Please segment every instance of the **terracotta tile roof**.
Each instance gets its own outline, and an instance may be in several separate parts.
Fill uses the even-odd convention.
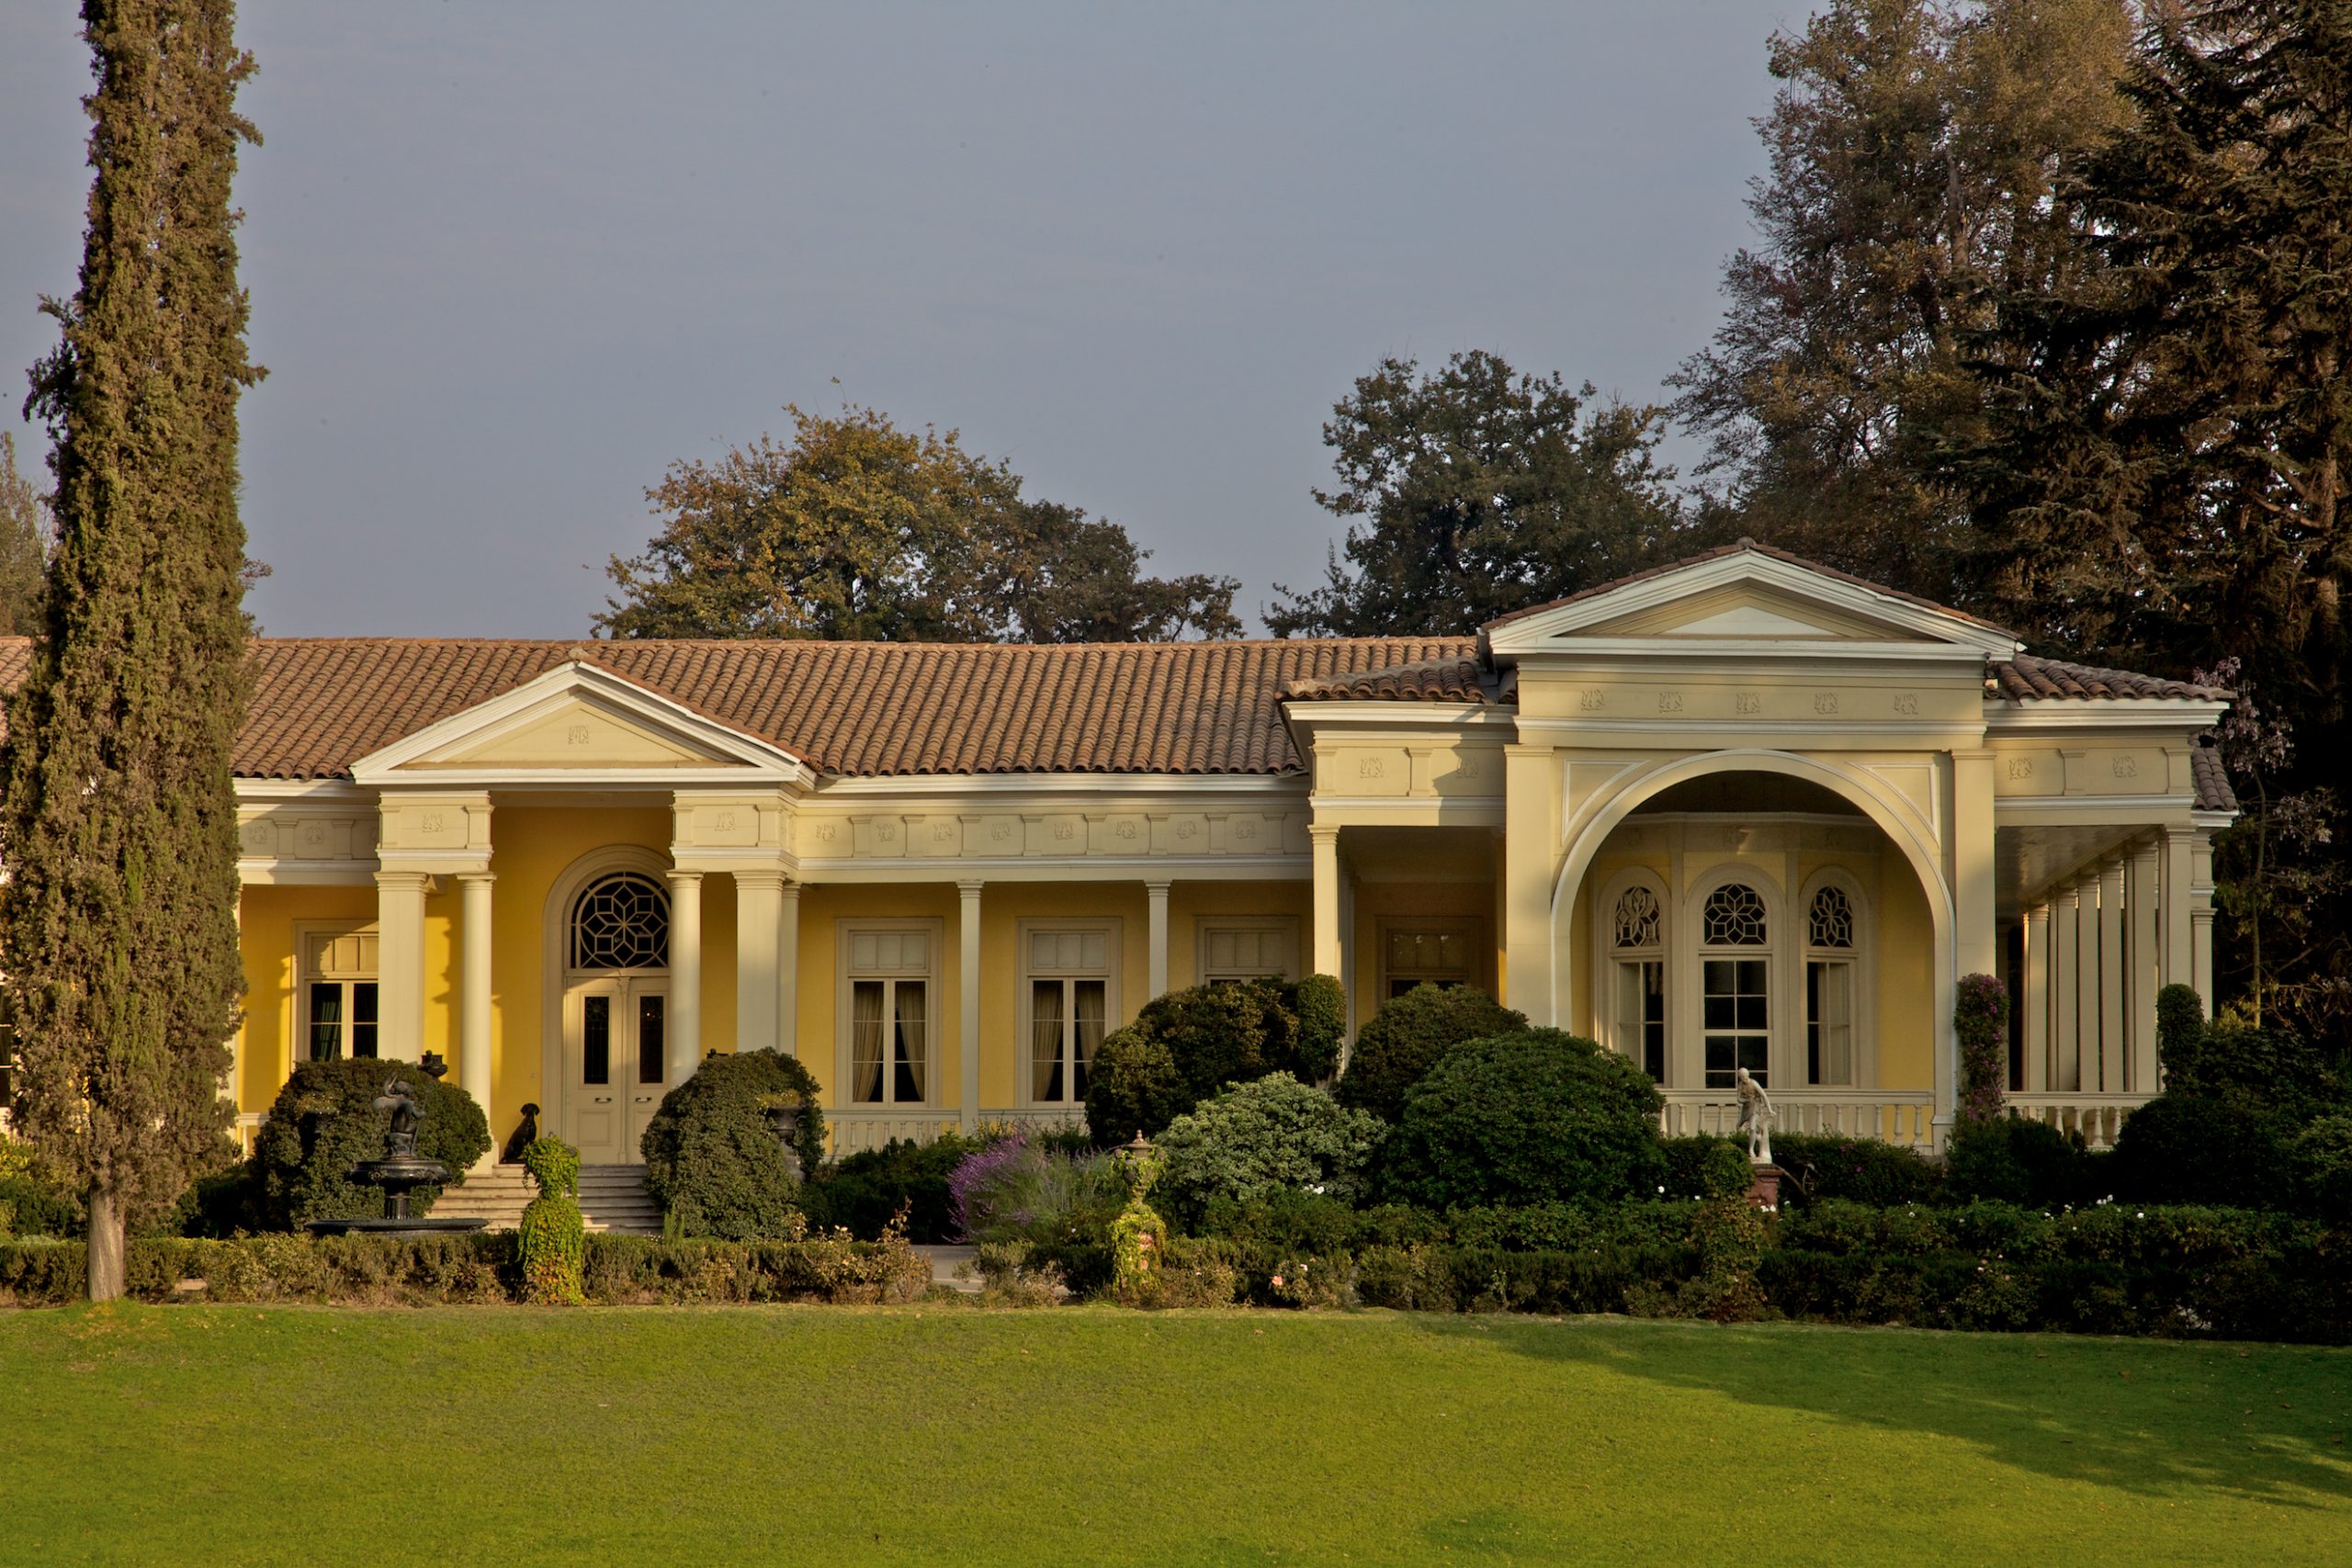
[[[308,780],[344,776],[354,761],[577,658],[785,750],[822,773],[856,776],[974,773],[1152,773],[1270,775],[1300,768],[1280,706],[1287,684],[1467,657],[1467,638],[1398,637],[1056,646],[698,641],[595,642],[390,638],[257,639],[253,647],[254,697],[234,761],[240,776]],[[28,666],[28,644],[0,638],[0,682],[13,690]]]
[[[1499,691],[1490,689],[1494,671],[1483,670],[1472,642],[1461,638],[1461,650],[1442,657],[1406,664],[1286,682],[1283,694],[1286,700],[1316,701],[1350,700],[1413,700],[1480,704],[1499,699]]]
[[[2026,655],[1993,664],[1987,682],[1988,694],[2013,701],[2172,698],[2228,700],[2234,694],[2221,688],[2195,684],[2132,672],[2079,665]]]
[[[2218,748],[2201,743],[2191,751],[2195,805],[2198,809],[2237,812],[2239,805]]]
[[[1889,587],[1748,538],[1743,539],[1637,571],[1555,600],[1511,612],[1485,624],[1484,631],[1684,569],[1743,552],[1764,556],[1845,583],[2008,635],[2008,628],[1940,603]]]

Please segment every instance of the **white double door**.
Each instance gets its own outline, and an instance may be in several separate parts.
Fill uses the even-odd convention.
[[[567,988],[564,1008],[566,1090],[564,1135],[580,1148],[582,1164],[641,1163],[640,1141],[645,1126],[667,1092],[668,982],[666,976],[616,976],[577,979]]]

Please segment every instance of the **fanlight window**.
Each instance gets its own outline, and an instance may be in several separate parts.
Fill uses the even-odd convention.
[[[1660,910],[1657,895],[1649,887],[1635,886],[1626,889],[1618,899],[1614,919],[1614,945],[1620,949],[1657,947],[1659,943]]]
[[[1854,919],[1851,901],[1842,888],[1826,885],[1815,892],[1810,913],[1810,945],[1815,948],[1831,949],[1851,949],[1854,945]]]
[[[1761,946],[1767,942],[1767,919],[1765,903],[1753,887],[1733,882],[1718,888],[1708,897],[1703,909],[1702,942],[1709,946]]]
[[[666,968],[671,910],[666,894],[651,878],[634,874],[618,874],[595,882],[579,897],[572,917],[572,966],[578,970]]]

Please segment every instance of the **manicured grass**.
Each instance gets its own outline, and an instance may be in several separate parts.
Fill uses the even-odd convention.
[[[997,1312],[934,1305],[897,1309],[345,1310],[194,1306],[0,1312],[0,1559],[12,1562],[1561,1562],[2343,1563],[2352,1559],[2352,1353],[2338,1350],[1873,1331],[1353,1314]]]

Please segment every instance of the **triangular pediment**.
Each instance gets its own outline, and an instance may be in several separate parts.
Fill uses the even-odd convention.
[[[1506,662],[1531,655],[1600,651],[1820,653],[1905,651],[2010,658],[2019,646],[2013,635],[1970,616],[1753,547],[1744,545],[1491,622],[1484,633],[1490,654]]]
[[[353,764],[353,777],[360,783],[423,782],[547,783],[568,779],[672,781],[787,776],[804,771],[790,754],[603,670],[573,662],[492,700],[454,714]]]

